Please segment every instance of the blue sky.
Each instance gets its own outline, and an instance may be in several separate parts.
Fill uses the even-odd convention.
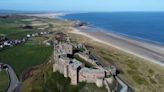
[[[0,0],[0,9],[18,10],[38,10],[43,11],[41,10],[52,11],[101,11],[105,12],[112,11],[164,11],[164,0]]]

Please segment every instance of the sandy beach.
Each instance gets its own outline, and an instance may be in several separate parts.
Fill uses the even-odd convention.
[[[164,66],[164,47],[152,44],[139,41],[131,39],[128,38],[120,35],[117,35],[113,33],[107,33],[99,31],[99,32],[88,31],[84,29],[81,29],[73,28],[74,31],[71,31],[71,33],[82,35],[87,37],[93,40],[106,45],[111,46],[115,48],[128,53],[144,59],[151,62],[159,65]]]
[[[32,16],[39,17],[48,18],[52,18],[52,19],[56,18],[60,16],[64,16],[66,14],[64,13],[37,13],[35,14],[23,14],[21,15]]]

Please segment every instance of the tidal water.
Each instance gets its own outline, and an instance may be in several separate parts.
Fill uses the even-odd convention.
[[[100,28],[107,32],[111,32],[129,37],[130,38],[145,41],[156,44],[164,45],[164,12],[114,12],[112,13],[81,13],[69,14],[62,17],[63,18],[70,20],[78,20],[84,22],[86,22],[92,27]]]

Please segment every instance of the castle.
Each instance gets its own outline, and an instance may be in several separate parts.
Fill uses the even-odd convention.
[[[98,87],[102,87],[104,83],[104,80],[107,80],[107,82],[112,83],[113,80],[111,75],[114,75],[116,71],[116,69],[115,67],[105,68],[101,66],[95,58],[90,58],[90,56],[89,52],[84,45],[76,43],[71,43],[68,38],[66,42],[61,42],[55,41],[54,46],[54,58],[55,62],[53,65],[53,72],[55,72],[57,71],[64,75],[64,77],[68,77],[71,79],[71,83],[72,85],[76,85],[80,82],[95,83]],[[81,61],[73,57],[75,55],[76,55],[87,62],[93,65],[95,67],[86,67],[84,62]],[[83,51],[80,51],[80,49],[83,49]]]

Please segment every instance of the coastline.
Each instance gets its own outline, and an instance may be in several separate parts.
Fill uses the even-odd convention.
[[[108,32],[116,33],[116,34],[125,36],[132,39],[139,41],[146,42],[151,44],[160,45],[164,46],[164,41],[163,43],[164,38],[163,37],[164,33],[162,29],[163,29],[162,24],[160,27],[160,24],[158,25],[157,26],[158,22],[162,22],[162,20],[157,20],[160,18],[157,18],[163,16],[163,14],[160,15],[162,16],[157,16],[160,14],[152,12],[147,13],[143,12],[132,12],[134,13],[128,12],[116,12],[118,13],[110,12],[92,12],[94,13],[87,12],[89,13],[82,13],[68,14],[64,16],[62,16],[62,18],[73,21],[77,21],[86,22],[91,26],[97,29],[98,27],[101,30]],[[153,15],[154,15],[154,17],[150,17]],[[89,17],[92,16],[94,17]],[[150,22],[153,21],[155,22]],[[155,26],[150,26],[153,25]],[[145,20],[144,18],[145,16]]]
[[[57,18],[61,16],[64,16],[68,13],[62,13],[58,12],[60,13],[43,13],[29,14],[19,14],[21,15],[32,16],[37,17],[48,18],[52,19]]]
[[[164,61],[161,60],[164,60],[164,48],[161,46],[157,46],[153,44],[146,43],[135,40],[125,37],[112,33],[108,32],[107,34],[103,32],[94,32],[90,32],[85,29],[71,28],[74,30],[70,33],[82,35],[91,39],[97,42],[113,47],[117,49],[133,55],[149,61],[156,64],[163,66],[164,66]]]

